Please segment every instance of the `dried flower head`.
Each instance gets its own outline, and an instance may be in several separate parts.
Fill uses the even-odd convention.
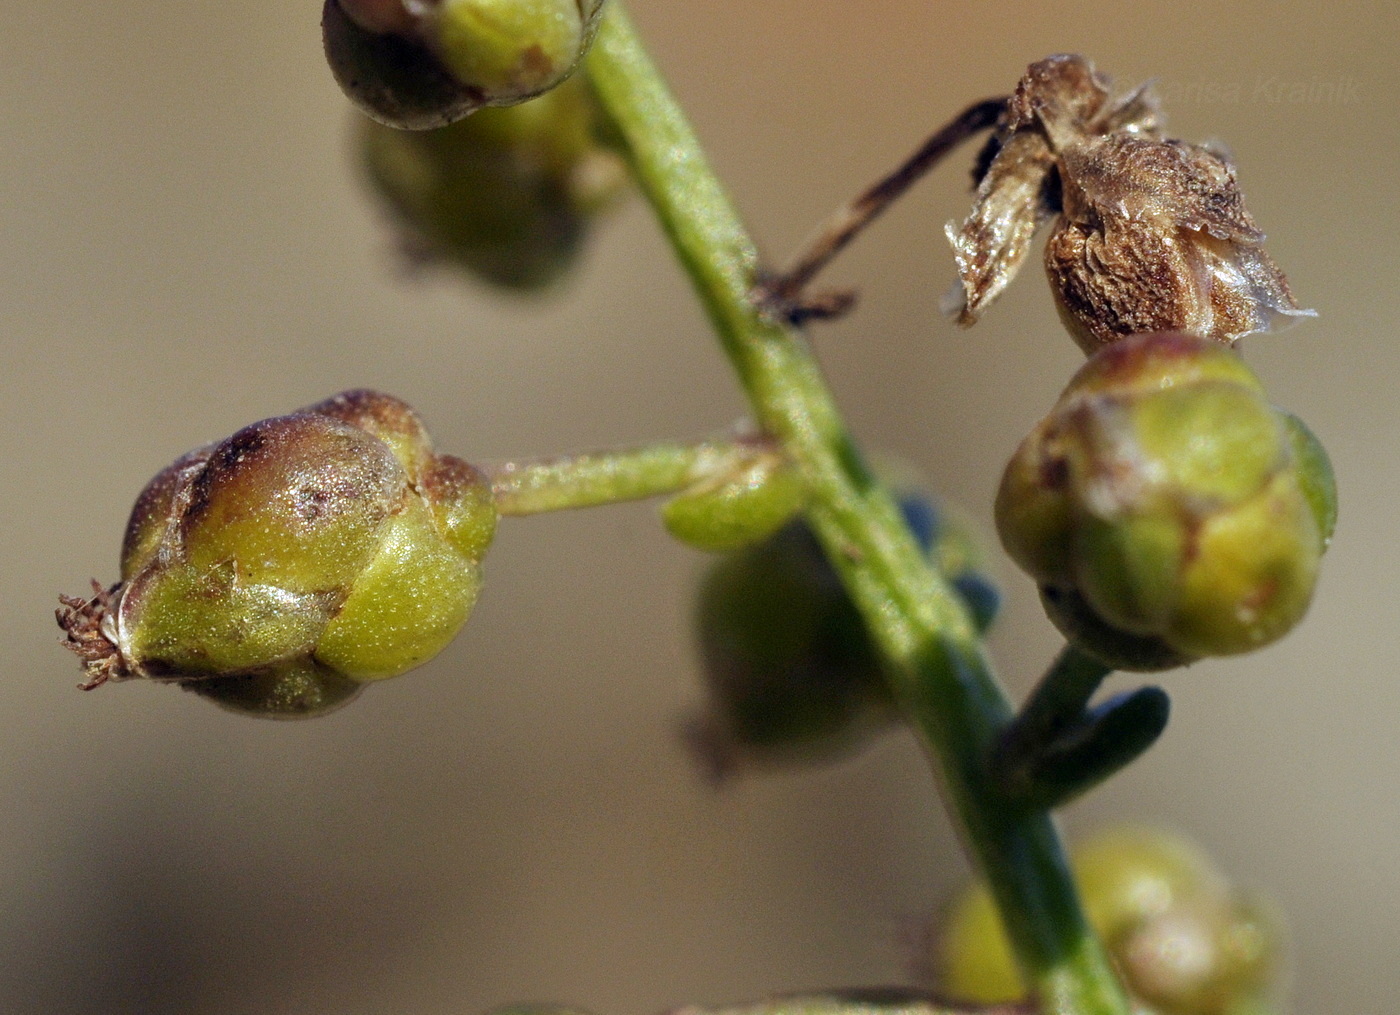
[[[1055,55],[1030,66],[1021,80],[983,157],[974,208],[964,224],[947,226],[962,286],[954,308],[960,323],[970,326],[1015,276],[1040,225],[1056,219],[1044,253],[1046,268],[1064,322],[1086,353],[1130,334],[1175,330],[1231,344],[1246,334],[1270,329],[1277,317],[1313,316],[1296,304],[1286,279],[1262,247],[1264,237],[1245,208],[1231,162],[1217,150],[1163,137],[1160,106],[1146,85],[1116,99],[1088,61],[1077,55]]]

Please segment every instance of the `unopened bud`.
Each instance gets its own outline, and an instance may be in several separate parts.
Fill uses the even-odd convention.
[[[588,84],[578,77],[531,102],[509,107],[484,109],[469,118],[436,130],[405,132],[365,119],[360,126],[359,144],[370,181],[404,228],[404,245],[411,255],[427,261],[457,265],[493,284],[519,290],[541,288],[558,278],[575,260],[593,222],[624,193],[630,178],[623,157],[601,140],[600,112]]]
[[[1283,935],[1281,923],[1270,906],[1235,889],[1210,859],[1192,842],[1156,828],[1128,826],[1108,829],[1072,847],[1070,861],[1087,919],[1106,946],[1137,1011],[1192,1015],[1229,1015],[1274,993],[1282,966]],[[937,936],[940,988],[955,999],[992,1004],[1016,1000],[1026,994],[989,889],[977,883],[957,898]]]
[[[1154,1010],[1191,1015],[1233,1015],[1238,998],[1257,998],[1267,993],[1278,970],[1282,932],[1272,907],[1233,892],[1193,897],[1122,932],[1114,950],[1133,992]]]
[[[662,507],[662,521],[672,536],[698,549],[716,552],[735,549],[771,536],[800,510],[806,498],[806,486],[791,463],[776,449],[757,445],[749,447],[739,444],[726,468],[718,469],[704,480],[671,498]]]
[[[1224,346],[1195,337],[1169,333],[1131,337],[1102,350],[1075,376],[1050,415],[1037,426],[1008,464],[997,499],[997,525],[1008,554],[1040,584],[1050,616],[1079,647],[1118,668],[1148,669],[1180,664],[1193,658],[1249,652],[1282,636],[1300,620],[1309,604],[1335,511],[1335,492],[1325,454],[1307,431],[1266,402],[1258,379]]]
[[[449,642],[466,619],[481,585],[480,561],[494,533],[495,515],[489,488],[476,470],[458,459],[434,453],[423,425],[407,404],[377,392],[351,391],[290,415],[264,420],[179,459],[149,483],[133,509],[123,545],[121,582],[85,604],[69,600],[59,619],[88,667],[88,688],[110,679],[145,677],[176,682],[240,711],[276,717],[315,714],[351,698],[362,683],[399,674],[429,660]]]
[[[771,537],[724,556],[707,573],[700,592],[697,624],[708,696],[707,710],[689,729],[703,761],[717,778],[747,764],[830,759],[848,752],[897,720],[898,714],[886,686],[881,661],[858,612],[805,521],[790,522]],[[972,541],[956,522],[920,496],[908,496],[900,503],[907,522],[931,558],[958,569],[946,574],[981,628],[990,623],[998,607],[995,589],[979,571],[980,555],[971,549]]]
[[[434,0],[423,33],[458,80],[482,93],[488,105],[509,104],[538,95],[565,80],[590,46],[604,0]]]
[[[322,21],[324,46],[333,74],[347,96],[367,115],[385,124],[403,129],[426,129],[451,123],[482,107],[520,103],[554,88],[572,73],[592,42],[604,0],[326,0]]]

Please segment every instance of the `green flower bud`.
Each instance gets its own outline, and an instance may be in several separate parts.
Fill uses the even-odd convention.
[[[600,139],[601,121],[596,101],[586,82],[579,77],[527,104],[485,110],[457,123],[431,131],[403,132],[365,119],[359,127],[359,145],[369,180],[405,229],[406,246],[415,257],[458,265],[493,284],[523,290],[548,285],[573,263],[593,220],[624,194],[630,179],[624,159]]]
[[[489,104],[510,104],[538,95],[562,82],[573,70],[591,43],[604,0],[436,0],[424,34],[458,80],[481,91]]]
[[[287,416],[262,420],[222,441],[187,454],[155,477],[136,501],[123,542],[121,582],[87,604],[68,600],[59,620],[87,665],[90,688],[108,679],[146,677],[177,682],[240,712],[289,717],[318,714],[353,697],[363,682],[395,676],[428,660],[447,644],[467,618],[481,585],[480,561],[494,533],[495,513],[488,484],[476,470],[456,458],[436,454],[416,413],[397,399],[371,391],[351,391]]]
[[[1004,474],[996,506],[998,530],[1009,555],[1038,582],[1050,617],[1079,646],[1119,669],[1155,669],[1201,657],[1249,652],[1284,635],[1306,612],[1335,513],[1335,492],[1325,452],[1300,423],[1267,403],[1258,380],[1228,347],[1182,334],[1165,333],[1128,338],[1101,351],[1075,376],[1054,409],[1021,445]]]
[[[1261,1002],[1273,989],[1281,968],[1282,927],[1270,906],[1237,891],[1195,844],[1158,829],[1128,826],[1106,830],[1072,848],[1071,864],[1088,920],[1104,942],[1138,1011],[1175,1015],[1229,1015],[1247,1002]],[[937,938],[942,989],[960,1000],[993,1004],[1015,1000],[1026,994],[989,889],[979,882],[956,899]]]
[[[427,129],[452,123],[482,107],[518,104],[556,87],[572,73],[590,45],[601,13],[601,0],[325,0],[322,23],[327,60],[342,90],[363,112],[382,123],[402,129]]]
[[[710,569],[701,586],[696,620],[709,701],[706,710],[688,730],[704,764],[719,778],[746,764],[832,759],[848,752],[896,721],[898,714],[887,690],[879,656],[856,609],[805,521],[792,521],[770,537],[724,556]],[[932,558],[959,568],[947,574],[982,628],[989,624],[998,605],[994,587],[974,569],[978,559],[965,532],[922,497],[908,497],[900,504],[908,523]]]
[[[661,508],[663,523],[672,536],[698,549],[717,552],[739,548],[772,535],[801,509],[806,498],[806,485],[791,464],[776,450],[755,445],[752,449],[741,448],[728,468],[720,469],[700,483],[671,498]]]

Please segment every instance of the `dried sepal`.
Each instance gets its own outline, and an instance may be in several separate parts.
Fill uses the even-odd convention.
[[[1056,138],[1062,141],[1082,130],[1085,123],[1097,123],[1109,104],[1109,89],[1085,60],[1060,54],[1031,65],[1015,90],[992,138],[979,161],[976,198],[972,212],[960,226],[950,221],[945,228],[959,270],[960,288],[949,308],[961,325],[971,326],[1012,280],[1028,254],[1035,233],[1059,211]],[[1104,123],[1115,128],[1133,123],[1115,107]],[[1134,95],[1134,108],[1143,100]]]
[[[1048,194],[1055,159],[1046,139],[1038,134],[1023,132],[1005,139],[980,182],[973,212],[960,226],[950,222],[945,227],[961,281],[961,290],[950,308],[963,326],[974,324],[983,309],[996,299],[1015,275],[1028,253],[1035,233],[1055,213]]]
[[[1009,282],[1024,261],[1035,228],[1058,213],[1044,258],[1058,307],[1070,332],[1086,352],[1131,334],[1171,330],[1229,343],[1247,334],[1270,329],[1279,317],[1310,316],[1295,301],[1285,278],[1261,246],[1265,237],[1245,208],[1232,163],[1221,152],[1161,136],[1161,110],[1147,85],[1114,100],[1105,82],[1082,57],[1060,54],[1030,66],[1009,103],[980,182],[973,211],[961,227],[947,227],[961,281],[960,299],[953,307],[961,324],[970,325]]]

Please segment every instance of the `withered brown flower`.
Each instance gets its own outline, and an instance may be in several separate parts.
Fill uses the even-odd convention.
[[[984,153],[974,208],[964,224],[946,226],[962,285],[953,308],[960,323],[970,326],[1015,276],[1040,225],[1056,218],[1045,252],[1045,266],[1064,322],[1086,353],[1133,333],[1181,331],[1231,344],[1246,334],[1269,329],[1277,317],[1313,316],[1296,304],[1285,277],[1261,247],[1264,237],[1245,208],[1231,161],[1217,150],[1163,137],[1161,109],[1147,85],[1116,99],[1088,61],[1077,55],[1056,55],[1029,66]]]

